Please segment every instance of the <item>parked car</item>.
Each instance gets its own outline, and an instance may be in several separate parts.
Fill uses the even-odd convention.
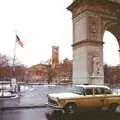
[[[100,85],[74,85],[71,90],[70,92],[58,93],[51,93],[47,95],[48,99],[48,104],[47,102],[48,107],[52,107],[52,108],[64,110],[67,113],[75,113],[78,108],[80,108],[82,110],[83,108],[87,109],[88,108],[97,108],[108,107],[108,110],[113,111],[115,111],[117,106],[120,104],[120,95],[112,92],[112,91],[108,86]]]

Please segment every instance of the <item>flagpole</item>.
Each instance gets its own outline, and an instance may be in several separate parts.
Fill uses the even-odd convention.
[[[15,73],[14,75],[15,71],[15,65],[16,53],[16,36],[15,38],[14,45],[13,58],[13,77],[15,77]],[[15,32],[15,37],[16,35],[16,30]]]
[[[14,45],[14,49],[13,53],[14,51],[13,60],[13,73],[15,73],[15,66],[16,54],[16,46],[17,42],[22,48],[24,44],[22,43],[20,39],[16,33],[16,32],[15,30],[15,35],[16,37]],[[15,77],[15,75],[12,76]]]

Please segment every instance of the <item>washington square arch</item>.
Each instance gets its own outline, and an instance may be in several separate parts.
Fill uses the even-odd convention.
[[[67,9],[71,11],[72,12],[73,28],[73,46],[72,44],[73,50],[73,83],[86,84],[104,84],[104,78],[103,59],[103,37],[104,33],[106,30],[110,32],[117,38],[119,46],[120,44],[120,0],[74,0],[73,2]]]

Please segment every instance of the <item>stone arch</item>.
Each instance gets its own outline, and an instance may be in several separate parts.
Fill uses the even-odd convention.
[[[91,84],[104,84],[104,80],[103,63],[103,37],[105,30],[106,30],[110,31],[117,39],[120,47],[120,2],[117,1],[119,0],[108,0],[103,2],[103,0],[94,0],[90,2],[92,0],[84,0],[86,1],[80,0],[75,0],[67,9],[71,11],[72,12],[73,26],[73,83],[77,83],[84,84],[86,83]]]
[[[118,42],[120,48],[120,23],[119,22],[110,26],[108,26],[106,30],[107,30],[113,34],[116,38]]]
[[[103,43],[104,41],[103,48],[103,60],[104,66],[106,64],[114,66],[119,64],[120,61],[118,60],[120,59],[119,57],[119,53],[118,49],[119,51],[119,46],[118,41],[114,34],[107,30],[104,32]]]
[[[119,59],[119,63],[117,64],[120,64],[120,22],[115,22],[114,24],[114,21],[112,25],[108,25],[105,30],[106,30],[113,34],[117,41],[118,45],[119,49],[118,47]]]

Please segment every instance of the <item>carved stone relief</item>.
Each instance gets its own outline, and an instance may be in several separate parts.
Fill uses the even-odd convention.
[[[97,18],[89,17],[88,21],[89,19],[89,29],[90,33],[96,33],[97,31],[97,23],[96,19]]]
[[[98,75],[102,75],[102,66],[100,61],[100,57],[98,56],[93,56],[93,75],[97,76]]]
[[[93,40],[97,40],[98,32],[99,23],[98,18],[90,16],[88,18],[88,29],[89,39]]]

